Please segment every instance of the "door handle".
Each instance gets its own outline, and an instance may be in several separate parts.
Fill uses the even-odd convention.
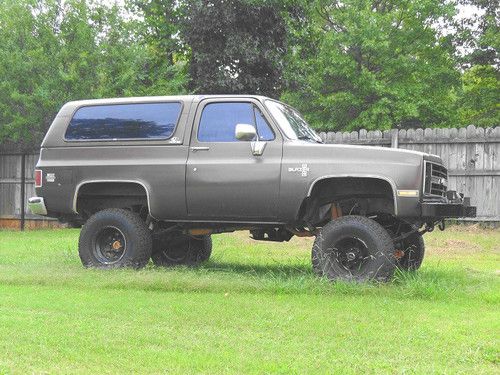
[[[197,147],[190,147],[190,150],[194,152],[201,151],[208,151],[209,149],[209,147],[203,146],[199,146]]]

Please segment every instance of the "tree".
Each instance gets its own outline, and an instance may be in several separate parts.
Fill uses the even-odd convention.
[[[327,1],[320,0],[312,3],[309,14],[312,37],[307,40],[308,45],[315,43],[316,49],[309,46],[292,50],[292,59],[299,62],[291,65],[293,69],[300,69],[300,73],[295,73],[293,77],[305,77],[283,95],[284,99],[295,104],[306,116],[315,127],[322,129],[388,129],[392,127],[429,126],[444,126],[454,122],[453,104],[455,99],[453,91],[460,83],[460,74],[454,67],[453,52],[449,39],[437,32],[437,23],[451,20],[455,8],[446,1],[424,0],[397,0],[393,1],[379,0],[363,0]]]
[[[138,20],[134,23],[135,31],[143,48],[139,64],[141,68],[139,75],[141,83],[141,95],[165,95],[186,93],[188,81],[188,49],[179,37],[179,24],[184,11],[183,2],[178,0],[131,0],[127,5]]]
[[[279,95],[282,85],[283,59],[287,51],[287,32],[286,23],[281,13],[283,8],[276,2],[233,0],[187,0],[185,7],[185,15],[181,22],[181,37],[190,48],[191,58],[189,70],[191,82],[190,87],[193,92],[212,94],[236,94],[245,93],[275,96]]]
[[[123,7],[103,5],[99,2],[80,0],[67,0],[63,3],[56,0],[3,0],[0,11],[0,78],[0,142],[8,140],[24,147],[38,145],[58,110],[66,101],[78,99],[123,96],[136,96],[157,91],[168,95],[176,90],[166,90],[151,72],[156,70],[156,66],[150,63],[148,47],[137,31],[139,27],[139,21],[125,17]]]
[[[499,82],[500,76],[500,72],[493,67],[488,65],[475,65],[463,74],[462,78],[463,86],[463,92],[459,101],[459,110],[460,122],[465,126],[472,124],[483,127],[493,127],[500,124],[500,106],[499,102],[500,94],[500,87]]]
[[[500,31],[499,24],[500,10],[497,0],[458,0],[460,5],[471,7],[471,9],[477,9],[469,17],[458,20],[455,26],[457,31],[455,41],[461,52],[459,59],[463,68],[469,68],[475,65],[488,65],[495,66],[498,71],[499,67]]]
[[[46,109],[52,110],[55,105],[52,95],[53,85],[50,77],[57,76],[57,68],[58,62],[54,58],[59,46],[53,32],[58,14],[55,2],[47,3],[44,9],[37,8],[34,2],[7,1],[3,2],[0,8],[0,66],[0,130],[0,141],[7,139],[17,142],[22,146],[26,146],[35,138],[40,138],[45,126],[51,119]]]
[[[460,0],[459,4],[471,7],[476,10],[467,18],[461,18],[456,26],[457,31],[455,42],[461,52],[457,58],[461,66],[465,70],[462,76],[462,87],[458,94],[457,109],[459,116],[459,121],[462,126],[466,126],[470,124],[486,127],[500,125],[500,113],[499,106],[500,90],[499,51],[500,47],[499,12],[498,2],[490,0]]]

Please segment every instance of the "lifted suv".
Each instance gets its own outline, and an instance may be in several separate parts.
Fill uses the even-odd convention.
[[[260,96],[176,96],[75,101],[65,104],[54,120],[42,144],[40,158],[36,168],[36,197],[29,199],[32,213],[47,215],[82,228],[79,244],[79,254],[84,265],[94,267],[143,267],[151,258],[156,265],[198,264],[208,259],[211,253],[211,234],[249,229],[253,240],[288,241],[293,235],[317,237],[311,252],[314,272],[329,279],[388,280],[396,267],[413,271],[420,267],[424,254],[423,234],[438,224],[444,229],[444,218],[475,216],[475,207],[469,206],[469,199],[447,190],[447,171],[439,157],[419,152],[386,148],[324,144],[297,111],[283,103]]]

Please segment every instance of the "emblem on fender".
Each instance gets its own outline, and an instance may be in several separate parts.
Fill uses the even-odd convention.
[[[307,176],[310,169],[307,164],[306,165],[305,163],[300,166],[302,167],[290,167],[288,168],[288,172],[301,172],[301,175],[302,177],[306,177]]]

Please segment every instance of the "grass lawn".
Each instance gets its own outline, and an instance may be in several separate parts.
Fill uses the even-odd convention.
[[[437,373],[462,374],[500,373],[500,231],[457,227],[426,235],[427,255],[421,270],[415,274],[398,274],[393,282],[386,284],[365,284],[329,283],[313,276],[310,265],[311,239],[294,239],[289,243],[253,242],[246,232],[213,236],[214,250],[211,261],[197,269],[159,269],[151,265],[142,271],[122,270],[83,270],[77,252],[78,230],[61,230],[21,232],[0,231],[0,373],[205,373],[209,374],[230,373],[340,373]]]

